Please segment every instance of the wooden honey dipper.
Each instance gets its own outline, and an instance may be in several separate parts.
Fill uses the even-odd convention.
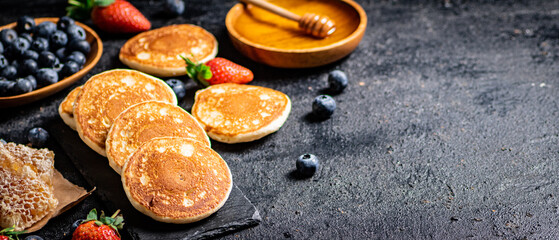
[[[288,19],[298,22],[300,27],[308,34],[318,38],[324,38],[332,34],[335,30],[335,24],[332,20],[325,16],[320,16],[316,14],[310,13],[305,13],[302,17],[285,9],[275,5],[263,0],[238,0],[247,4],[252,4],[266,10]]]

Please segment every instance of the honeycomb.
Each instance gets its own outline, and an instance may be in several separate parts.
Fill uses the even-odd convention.
[[[59,202],[54,196],[54,192],[52,180],[54,171],[54,153],[46,149],[35,149],[22,145],[17,145],[13,143],[4,144],[0,142],[0,228],[10,227],[15,225],[16,230],[23,230],[31,226],[53,211]]]

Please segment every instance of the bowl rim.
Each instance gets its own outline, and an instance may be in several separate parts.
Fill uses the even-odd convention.
[[[236,39],[246,45],[256,48],[273,52],[284,53],[303,53],[318,52],[332,49],[337,47],[342,46],[355,39],[360,37],[366,29],[367,23],[367,16],[364,10],[359,4],[352,0],[341,0],[339,1],[346,4],[351,7],[358,13],[359,17],[359,24],[355,30],[348,36],[338,41],[325,46],[311,48],[299,49],[285,49],[274,47],[272,47],[253,42],[247,39],[241,35],[235,30],[234,26],[234,22],[233,15],[234,11],[242,11],[246,4],[242,3],[238,3],[233,6],[229,11],[226,16],[226,27],[230,35],[231,35]]]
[[[11,101],[19,99],[23,99],[37,95],[45,95],[42,97],[40,97],[30,102],[35,101],[55,93],[67,87],[68,86],[60,86],[63,85],[69,85],[74,82],[80,79],[82,77],[77,77],[81,74],[83,76],[93,68],[101,58],[103,50],[103,45],[101,40],[97,33],[92,29],[86,25],[80,22],[76,21],[75,23],[86,31],[86,34],[90,34],[93,38],[93,42],[97,43],[97,51],[94,57],[90,62],[77,72],[55,83],[32,91],[27,93],[17,95],[0,97],[0,104],[3,101]],[[36,24],[47,21],[50,21],[56,23],[60,19],[57,17],[42,17],[38,18],[34,18]],[[0,26],[0,30],[7,28],[14,28],[18,22],[13,22],[5,25]],[[21,104],[10,105],[15,106]]]

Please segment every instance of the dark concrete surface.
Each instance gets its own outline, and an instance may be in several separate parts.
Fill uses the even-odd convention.
[[[251,61],[236,51],[228,39],[224,23],[225,15],[235,1],[187,1],[187,12],[180,18],[164,19],[155,6],[161,1],[133,1],[152,21],[155,27],[173,23],[191,23],[200,25],[216,35],[220,43],[220,55],[251,68],[256,76],[253,84],[274,88],[289,95],[293,103],[292,114],[279,132],[253,143],[230,145],[214,142],[213,147],[228,161],[236,184],[257,207],[263,219],[261,225],[223,237],[232,239],[557,239],[559,215],[558,183],[559,167],[558,91],[559,81],[559,1],[495,1],[489,0],[455,1],[360,1],[370,18],[367,32],[360,45],[349,57],[324,67],[296,70],[275,69]],[[47,125],[57,117],[56,108],[68,90],[24,107],[0,111],[0,138],[25,143],[25,134],[30,127]],[[308,120],[312,99],[326,87],[326,74],[333,69],[343,69],[350,77],[349,86],[344,93],[334,96],[339,107],[331,118],[320,123]],[[37,17],[63,15],[64,1],[10,1],[0,0],[0,24],[11,22],[24,13]],[[101,61],[78,85],[97,72],[123,66],[117,58],[118,50],[129,36],[102,35],[105,51]],[[321,159],[322,169],[311,179],[292,178],[296,158],[303,153],[313,153]],[[189,91],[181,106],[190,109],[196,86],[189,82]]]

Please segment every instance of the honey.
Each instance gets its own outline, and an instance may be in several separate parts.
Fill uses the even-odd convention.
[[[327,16],[335,22],[336,26],[336,31],[331,35],[323,39],[316,38],[307,34],[299,27],[297,22],[282,17],[252,5],[247,5],[243,14],[240,14],[235,24],[235,30],[244,38],[250,42],[268,47],[282,49],[290,49],[294,50],[324,47],[340,41],[346,38],[350,35],[358,28],[360,21],[359,16],[354,8],[343,2],[338,0],[270,0],[268,1],[301,16],[306,13],[314,13],[323,16]]]

